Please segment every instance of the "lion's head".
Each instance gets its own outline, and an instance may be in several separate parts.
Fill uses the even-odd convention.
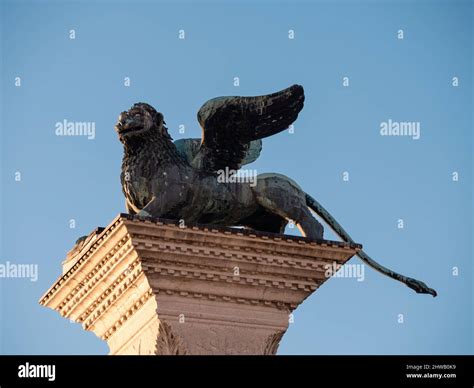
[[[144,103],[135,103],[128,111],[120,113],[115,129],[119,136],[120,141],[124,143],[132,139],[137,139],[140,137],[154,135],[169,136],[166,129],[163,115],[155,110],[151,105]]]

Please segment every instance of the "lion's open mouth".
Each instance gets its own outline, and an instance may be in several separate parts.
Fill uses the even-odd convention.
[[[115,127],[117,131],[120,135],[126,134],[143,128],[143,124],[141,120],[137,121],[132,118],[131,119],[127,118],[127,119],[119,121],[116,125]]]
[[[143,127],[137,126],[116,126],[117,130],[117,132],[121,135],[126,134],[140,129]]]

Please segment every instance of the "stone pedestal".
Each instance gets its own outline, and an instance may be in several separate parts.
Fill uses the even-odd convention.
[[[326,265],[343,264],[360,249],[360,245],[329,241],[312,242],[304,238],[269,234],[231,228],[216,228],[204,225],[183,227],[176,223],[163,220],[144,219],[121,213],[107,228],[98,228],[72,250],[63,264],[63,274],[40,300],[40,304],[58,311],[62,316],[82,324],[83,328],[93,332],[108,343],[111,355],[124,354],[275,354],[281,339],[289,325],[289,314],[326,280]]]

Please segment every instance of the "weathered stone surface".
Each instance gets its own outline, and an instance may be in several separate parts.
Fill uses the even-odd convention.
[[[93,332],[108,343],[111,354],[275,354],[281,339],[288,327],[289,314],[306,298],[327,280],[324,265],[333,263],[342,264],[361,249],[360,245],[328,241],[315,242],[304,238],[234,229],[199,225],[182,228],[178,223],[121,214],[107,228],[93,231],[84,245],[68,256],[63,265],[63,274],[40,300],[41,304],[57,311],[64,317],[82,324],[83,328]]]

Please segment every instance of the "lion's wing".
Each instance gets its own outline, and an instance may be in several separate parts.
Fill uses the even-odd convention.
[[[304,104],[304,91],[302,86],[294,85],[286,89],[272,94],[253,97],[220,97],[207,101],[200,109],[198,113],[198,119],[203,131],[202,141],[193,158],[193,165],[197,168],[209,171],[215,171],[226,168],[237,169],[243,164],[256,159],[260,152],[262,142],[252,143],[258,140],[278,133],[287,128],[295,121]]]

